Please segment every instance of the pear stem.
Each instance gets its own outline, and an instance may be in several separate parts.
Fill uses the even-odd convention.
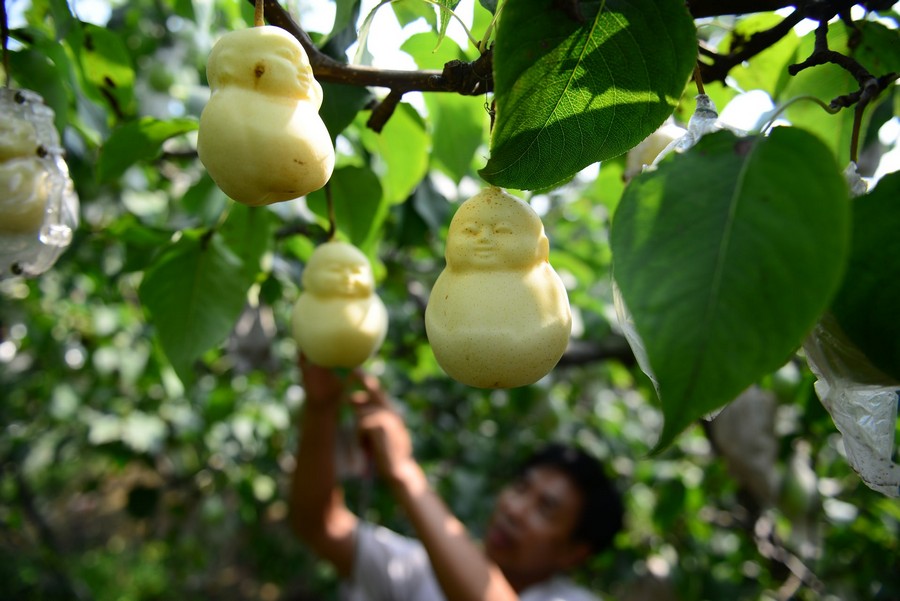
[[[264,14],[264,0],[255,0],[254,22],[254,26],[259,27],[265,25]]]

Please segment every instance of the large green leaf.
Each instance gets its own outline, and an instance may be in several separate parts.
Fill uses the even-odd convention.
[[[613,273],[642,340],[657,383],[665,421],[657,447],[662,448],[694,420],[734,399],[746,387],[784,364],[826,308],[840,283],[848,251],[850,214],[847,187],[830,151],[813,134],[794,128],[777,128],[770,136],[740,139],[725,131],[709,135],[688,153],[667,158],[656,171],[643,174],[628,184],[612,224]]]
[[[856,60],[874,76],[880,76],[892,72],[900,72],[900,47],[897,43],[897,31],[889,29],[882,24],[869,21],[860,21],[855,23],[853,32],[842,23],[831,23],[828,29],[828,44],[830,49],[850,56]],[[840,165],[849,163],[855,108],[845,108],[835,115],[827,115],[820,106],[811,102],[795,102],[788,107],[786,114],[791,123],[814,132],[830,146],[837,157]],[[827,104],[837,97],[852,93],[860,89],[857,81],[848,71],[834,64],[824,64],[808,68],[791,78],[780,92],[778,100],[782,102],[802,96],[814,96]],[[815,45],[815,34],[811,33],[804,37],[797,52],[797,58],[802,61],[812,53]],[[890,96],[883,94],[871,102],[864,116],[861,131],[865,132],[874,107]]]
[[[519,0],[507,3],[502,12],[494,52],[494,78],[497,115],[492,137],[490,160],[480,172],[485,180],[499,186],[529,190],[551,187],[590,164],[622,154],[654,131],[672,112],[682,94],[697,57],[696,29],[684,3],[678,0],[613,0],[581,2],[584,23],[579,23],[556,8],[551,0]]]
[[[351,242],[365,252],[369,252],[381,233],[380,229],[388,212],[388,205],[377,176],[367,167],[345,166],[335,170],[328,184],[334,208],[334,214],[337,228],[347,236]],[[325,192],[321,190],[308,195],[307,200],[309,208],[327,221],[328,214]]]
[[[882,178],[872,192],[853,201],[853,240],[847,272],[843,284],[832,305],[832,310],[845,334],[859,347],[873,364],[889,375],[900,381],[900,321],[897,317],[898,300],[900,295],[900,225],[900,172]]]
[[[166,250],[146,272],[138,292],[142,303],[149,313],[162,347],[176,372],[183,381],[188,382],[193,380],[193,363],[205,352],[223,341],[229,333],[245,305],[247,291],[251,282],[246,275],[247,270],[241,259],[230,250],[218,234],[202,235],[196,232],[185,232],[181,239]]]
[[[376,172],[380,178],[385,198],[391,204],[404,202],[411,194],[427,173],[431,140],[425,128],[423,120],[412,106],[401,102],[381,132],[377,133],[365,127],[362,132],[362,140],[368,150],[374,155]]]
[[[181,118],[162,120],[151,117],[144,117],[115,129],[101,149],[98,164],[98,178],[102,183],[114,180],[123,174],[125,170],[137,162],[155,159],[161,152],[163,143],[170,138],[198,129],[197,119]]]

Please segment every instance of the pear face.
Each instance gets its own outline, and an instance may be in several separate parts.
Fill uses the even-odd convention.
[[[324,186],[332,174],[334,163],[334,148],[329,134],[318,112],[322,102],[322,88],[314,78],[307,54],[296,39],[278,26],[261,26],[227,33],[217,42],[210,54],[206,69],[212,95],[201,115],[198,137],[198,154],[202,162],[220,189],[237,202],[252,206],[264,205],[300,197]]]
[[[319,246],[313,253],[303,273],[302,282],[304,289],[293,308],[292,323],[293,335],[301,351],[314,363],[327,367],[356,367],[373,355],[383,343],[388,327],[388,314],[385,306],[374,290],[374,278],[368,258],[352,244],[336,241],[331,241]]]
[[[549,244],[540,218],[527,203],[492,186],[462,203],[451,221],[446,244],[446,267],[435,282],[425,313],[426,332],[437,361],[450,376],[467,385],[483,388],[511,388],[534,383],[549,372],[558,362],[568,343],[572,321],[566,290],[558,275],[548,263]]]

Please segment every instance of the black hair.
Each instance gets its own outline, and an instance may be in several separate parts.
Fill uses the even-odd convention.
[[[598,459],[578,448],[558,443],[551,443],[530,455],[519,468],[518,473],[520,478],[532,468],[545,466],[557,469],[567,475],[581,492],[583,497],[582,511],[572,534],[574,540],[589,543],[593,552],[598,553],[612,546],[615,535],[622,529],[624,520],[624,506],[619,492],[607,474],[603,465]]]

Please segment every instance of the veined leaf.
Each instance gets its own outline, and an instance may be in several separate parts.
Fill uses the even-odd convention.
[[[162,347],[179,377],[185,382],[193,380],[192,363],[205,352],[220,343],[227,337],[245,305],[247,291],[251,282],[246,275],[247,271],[241,259],[230,250],[219,235],[203,236],[195,232],[188,232],[162,254],[155,264],[147,270],[139,290],[141,301],[150,314]]]
[[[492,135],[490,160],[480,172],[484,179],[497,186],[531,190],[549,187],[572,176],[587,165],[623,154],[651,133],[673,112],[697,59],[696,26],[680,0],[610,0],[579,3],[584,19],[582,24],[552,6],[550,0],[518,0],[506,4],[500,17],[494,52],[494,79],[497,116]]]
[[[900,213],[897,202],[900,197],[900,173],[894,173],[881,179],[873,191],[853,201],[853,223],[852,248],[846,276],[832,306],[832,311],[844,332],[875,366],[900,381],[900,322],[897,318],[898,299],[900,295],[900,237],[896,236],[900,228]]]
[[[380,229],[388,211],[388,203],[382,192],[378,177],[368,167],[346,166],[335,170],[329,182],[334,208],[335,219],[339,230],[346,235],[351,243],[368,253],[380,233]],[[327,221],[328,213],[324,191],[317,191],[306,197],[309,208]]]
[[[440,16],[439,25],[437,46],[440,46],[446,35],[447,28],[452,17],[452,12],[460,2],[460,0],[435,0],[440,8]]]
[[[151,117],[144,117],[117,128],[112,133],[101,149],[98,166],[98,177],[102,183],[111,181],[122,175],[126,169],[137,162],[156,158],[161,152],[162,144],[168,139],[197,129],[198,123],[196,119],[180,118],[168,120],[162,120]]]
[[[628,185],[614,217],[611,234],[614,276],[646,349],[651,368],[656,378],[665,421],[657,449],[665,447],[691,422],[733,400],[746,387],[784,364],[819,318],[840,285],[849,246],[850,207],[847,187],[830,151],[814,135],[796,128],[776,128],[770,136],[739,139],[727,130],[706,136],[690,152],[665,159],[656,171],[644,173]]]

